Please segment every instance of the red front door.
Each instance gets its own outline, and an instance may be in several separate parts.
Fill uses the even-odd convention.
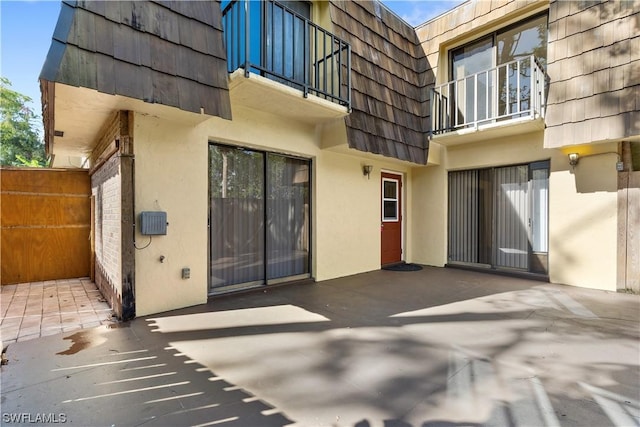
[[[402,262],[402,202],[401,198],[402,188],[402,176],[383,172],[381,176],[381,264],[385,265]]]

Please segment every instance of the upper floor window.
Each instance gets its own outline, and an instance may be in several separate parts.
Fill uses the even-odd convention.
[[[533,55],[544,68],[546,64],[547,48],[547,14],[545,13],[500,30],[451,51],[451,77],[453,81],[506,63]]]
[[[467,128],[527,117],[534,118],[543,116],[546,54],[547,38],[547,13],[538,15],[482,37],[450,51],[450,67],[449,72],[451,80],[434,87],[432,102],[432,131],[437,134]]]

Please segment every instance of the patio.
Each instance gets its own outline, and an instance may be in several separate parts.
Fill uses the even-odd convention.
[[[111,310],[107,302],[103,300],[101,295],[95,284],[87,278],[56,280],[2,286],[1,290],[0,317],[1,339],[4,346],[19,341],[23,341],[78,329],[94,327],[111,323]]]
[[[208,304],[137,319],[118,328],[98,327],[16,343],[9,347],[10,364],[2,368],[3,414],[63,414],[67,421],[83,425],[359,426],[412,426],[637,425],[640,421],[640,297],[564,286],[466,271],[428,267],[416,272],[377,271],[314,284],[289,286],[212,299]]]

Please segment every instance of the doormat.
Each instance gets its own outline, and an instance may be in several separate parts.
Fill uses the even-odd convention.
[[[422,270],[423,267],[417,264],[407,263],[403,263],[382,267],[383,270],[392,271],[417,271]]]

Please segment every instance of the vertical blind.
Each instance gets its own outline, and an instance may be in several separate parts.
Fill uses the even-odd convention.
[[[529,269],[531,252],[546,253],[548,248],[548,162],[538,162],[533,164],[484,169],[449,172],[448,181],[449,205],[448,261],[452,263],[463,263],[484,264],[500,268]]]
[[[449,260],[454,262],[477,263],[478,259],[478,170],[449,173]]]

